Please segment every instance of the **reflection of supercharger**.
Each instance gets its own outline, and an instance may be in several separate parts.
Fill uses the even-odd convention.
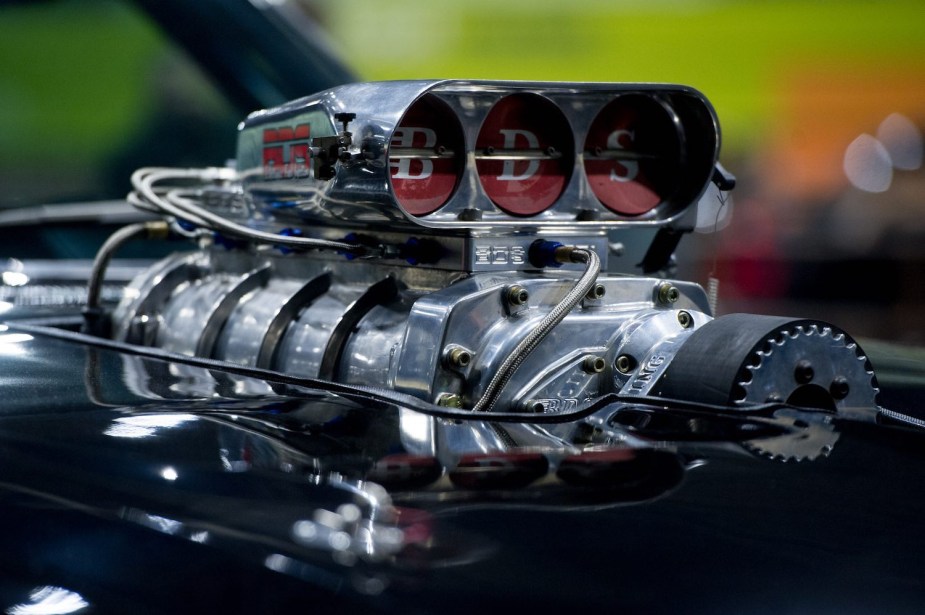
[[[198,252],[173,255],[137,278],[113,317],[116,339],[303,376],[394,389],[446,406],[545,413],[569,410],[608,392],[643,398],[659,395],[736,406],[778,400],[831,411],[875,407],[876,385],[865,357],[847,335],[821,322],[741,316],[713,319],[705,292],[696,284],[665,279],[679,237],[696,225],[696,204],[709,186],[723,194],[735,181],[718,166],[719,134],[714,110],[703,96],[690,88],[670,85],[430,81],[350,84],[250,115],[240,126],[236,169],[205,173],[201,184],[188,186],[195,175],[153,171],[137,173],[135,201],[180,220],[186,234],[218,233]],[[655,238],[642,256],[625,254],[613,238],[647,231]]]

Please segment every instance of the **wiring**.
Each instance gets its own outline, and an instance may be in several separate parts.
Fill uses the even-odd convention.
[[[590,400],[569,411],[533,414],[521,412],[484,412],[440,406],[414,396],[392,390],[339,383],[331,381],[291,375],[256,367],[169,352],[155,347],[140,346],[84,334],[62,328],[76,323],[50,319],[37,319],[28,321],[11,321],[7,323],[9,329],[131,355],[222,372],[234,375],[262,380],[268,383],[293,388],[286,394],[292,397],[304,396],[305,390],[326,392],[345,398],[381,406],[398,406],[439,418],[454,420],[525,424],[558,424],[579,420],[613,404],[622,403],[636,407],[673,408],[724,414],[741,417],[770,414],[779,409],[792,407],[782,402],[772,402],[742,407],[733,407],[668,398],[627,395],[612,393]]]
[[[249,240],[304,249],[319,249],[349,252],[362,256],[377,256],[380,249],[347,242],[276,234],[258,230],[231,221],[200,206],[189,197],[193,192],[189,189],[174,185],[167,188],[155,188],[156,184],[179,181],[204,183],[233,181],[239,178],[237,172],[227,168],[181,169],[150,167],[138,169],[130,179],[135,190],[127,196],[128,202],[140,209],[173,217],[177,220],[184,220],[198,227]],[[187,231],[184,235],[190,236],[191,231]]]
[[[106,270],[113,255],[121,246],[132,239],[140,237],[150,237],[167,236],[167,226],[164,222],[157,221],[132,224],[121,228],[110,236],[98,251],[94,260],[88,283],[87,301],[86,306],[89,311],[99,308],[101,289]]]
[[[87,331],[96,334],[103,334],[108,326],[108,319],[100,304],[100,300],[104,278],[110,262],[114,254],[127,242],[136,238],[165,238],[168,234],[169,228],[166,222],[158,220],[128,225],[119,229],[107,239],[96,254],[87,284],[87,297],[84,310],[85,326]]]

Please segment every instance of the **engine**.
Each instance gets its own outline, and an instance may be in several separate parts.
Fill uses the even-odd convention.
[[[608,394],[640,399],[669,398],[743,409],[770,401],[848,413],[875,408],[877,390],[872,368],[854,341],[836,327],[819,321],[748,315],[714,317],[709,296],[698,284],[670,279],[676,243],[696,223],[698,204],[726,194],[735,181],[718,163],[719,128],[713,107],[696,89],[673,85],[436,81],[349,84],[252,115],[240,124],[235,167],[203,170],[144,169],[135,174],[132,202],[165,216],[174,232],[188,236],[198,249],[170,256],[136,278],[112,315],[111,334],[116,340],[312,378],[395,390],[442,406],[487,411],[558,413]]]

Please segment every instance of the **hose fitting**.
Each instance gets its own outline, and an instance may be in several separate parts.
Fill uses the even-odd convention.
[[[563,262],[571,262],[558,260],[557,251],[561,248],[570,249],[559,242],[539,239],[532,243],[528,251],[528,259],[531,265],[537,268],[556,267],[560,267]]]

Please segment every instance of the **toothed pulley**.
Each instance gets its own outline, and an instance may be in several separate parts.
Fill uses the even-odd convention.
[[[656,395],[693,401],[742,407],[772,401],[785,402],[792,405],[840,412],[876,408],[877,384],[871,365],[857,343],[841,330],[821,321],[743,314],[734,314],[715,319],[693,332],[678,351],[655,388]]]

